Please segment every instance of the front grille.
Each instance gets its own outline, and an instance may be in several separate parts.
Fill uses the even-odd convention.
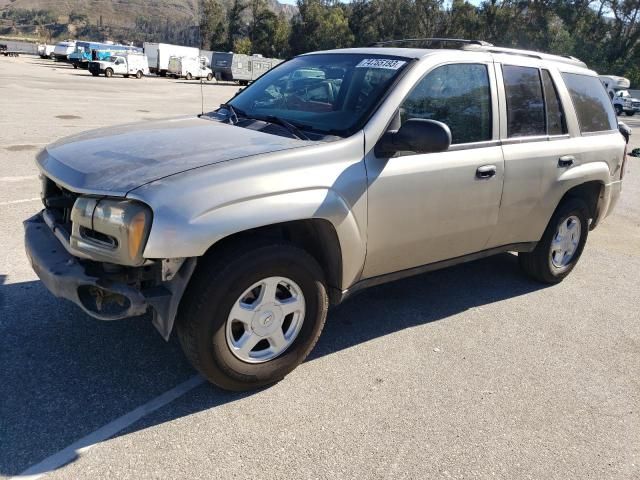
[[[65,230],[67,234],[71,234],[71,210],[76,200],[79,195],[64,188],[54,182],[45,176],[43,176],[42,197],[43,203],[47,212],[52,216],[57,226],[61,227]]]

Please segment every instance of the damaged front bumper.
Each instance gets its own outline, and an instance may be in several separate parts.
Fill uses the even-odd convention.
[[[102,320],[116,320],[145,314],[150,307],[153,312],[153,323],[164,338],[168,339],[172,329],[180,300],[196,264],[196,258],[187,259],[170,281],[150,280],[146,271],[144,281],[140,281],[142,270],[149,267],[127,268],[111,265],[107,271],[102,264],[80,259],[70,254],[63,243],[57,238],[44,220],[41,213],[24,221],[26,252],[33,268],[48,290],[58,297],[72,301],[92,317]]]

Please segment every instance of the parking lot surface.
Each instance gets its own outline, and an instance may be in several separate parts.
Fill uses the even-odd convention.
[[[84,71],[32,57],[0,60],[0,460],[0,478],[10,478],[24,473],[54,479],[141,478],[388,478],[621,479],[640,478],[640,159],[630,158],[620,203],[614,213],[590,235],[580,264],[562,284],[547,288],[521,275],[514,255],[506,254],[373,288],[331,311],[323,335],[309,359],[279,384],[261,391],[239,394],[227,393],[201,381],[185,360],[174,337],[166,344],[146,317],[116,322],[100,322],[47,292],[31,269],[23,251],[21,222],[41,208],[34,156],[45,144],[70,134],[120,123],[200,113],[202,91],[206,111],[233,96],[238,86],[162,79],[93,78]],[[632,145],[640,148],[640,118],[622,117],[635,130]],[[69,462],[58,461],[71,451]]]

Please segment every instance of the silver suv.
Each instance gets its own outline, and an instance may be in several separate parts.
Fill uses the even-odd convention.
[[[329,308],[362,288],[506,251],[517,252],[523,270],[539,282],[558,283],[576,266],[589,232],[611,211],[620,194],[626,145],[609,98],[596,74],[576,59],[494,47],[479,41],[454,41],[449,49],[374,47],[319,52],[296,57],[271,70],[218,109],[205,115],[103,129],[65,139],[46,147],[36,158],[42,174],[44,211],[25,222],[27,252],[38,275],[53,294],[71,300],[96,319],[113,320],[151,312],[154,324],[166,340],[175,326],[185,353],[195,368],[216,385],[235,390],[254,388],[279,381],[306,358],[320,335]]]

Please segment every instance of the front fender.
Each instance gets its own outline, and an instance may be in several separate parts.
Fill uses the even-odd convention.
[[[367,187],[366,172],[363,160],[363,133],[344,139],[332,142],[312,144],[305,148],[238,159],[187,172],[156,181],[130,192],[127,196],[147,203],[153,209],[153,223],[144,254],[145,258],[170,258],[202,256],[214,244],[233,234],[274,224],[309,219],[321,219],[330,222],[336,231],[342,255],[342,286],[346,288],[359,279],[366,255]]]

